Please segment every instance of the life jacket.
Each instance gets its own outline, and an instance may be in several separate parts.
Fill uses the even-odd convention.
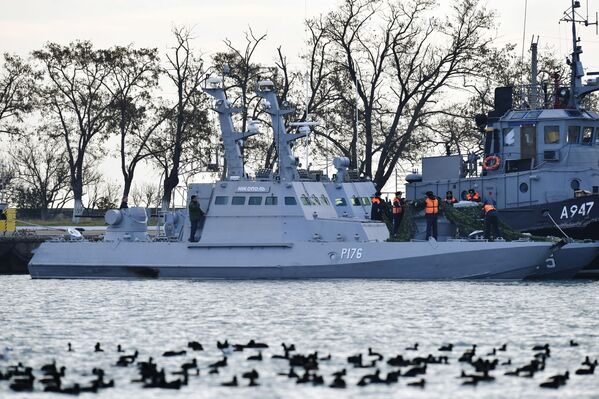
[[[483,209],[485,213],[486,214],[491,211],[495,211],[496,209],[493,205],[489,204],[485,204],[483,207]]]
[[[468,193],[466,196],[466,199],[469,201],[479,201],[480,199],[479,193],[477,192],[473,193],[475,194]]]
[[[378,197],[373,197],[371,201],[373,204],[377,204],[377,205],[381,203],[381,199]]]
[[[458,202],[456,198],[452,196],[448,198],[447,196],[445,199],[445,201],[452,204]]]
[[[394,215],[401,214],[402,214],[403,210],[403,208],[401,202],[401,198],[399,197],[395,197],[393,200],[393,205],[392,212]]]
[[[438,214],[439,212],[439,206],[438,199],[431,199],[427,197],[425,200],[425,213],[428,214]]]

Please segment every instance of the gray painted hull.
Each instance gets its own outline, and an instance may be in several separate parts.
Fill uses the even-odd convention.
[[[550,258],[540,266],[539,272],[529,278],[531,279],[538,280],[555,280],[570,279],[574,278],[577,273],[584,268],[590,266],[599,253],[599,242],[589,242],[587,243],[569,243],[564,246]]]
[[[28,266],[32,278],[96,278],[225,279],[368,279],[444,280],[467,279],[496,279],[500,280],[523,279],[538,272],[538,265],[551,255],[552,245],[548,243],[518,242],[474,242],[453,241],[449,242],[421,242],[399,243],[377,242],[300,242],[291,244],[190,244],[182,242],[61,242],[48,242],[40,245]]]

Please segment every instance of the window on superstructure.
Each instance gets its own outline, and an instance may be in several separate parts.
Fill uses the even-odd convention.
[[[582,137],[582,144],[585,145],[591,145],[593,141],[593,127],[585,127],[583,128]]]
[[[261,205],[262,203],[262,197],[260,196],[252,196],[250,197],[249,198],[248,205]]]
[[[352,205],[356,206],[360,206],[361,205],[360,198],[359,198],[355,196],[353,196],[352,199]]]
[[[316,196],[316,195],[313,194],[311,197],[311,201],[313,205],[321,205],[320,201],[319,200]]]
[[[326,205],[330,205],[329,199],[323,194],[321,196],[321,202]]]
[[[303,205],[307,206],[311,205],[309,198],[304,194],[301,197],[301,201]]]
[[[244,205],[245,203],[245,197],[243,196],[234,196],[233,195],[231,204],[234,205]]]
[[[560,131],[559,126],[545,126],[544,129],[544,143],[547,144],[559,144],[560,140]]]
[[[514,128],[504,128],[503,131],[503,138],[504,146],[512,146],[515,144],[516,136],[516,129]]]
[[[367,205],[371,205],[371,202],[369,197],[362,197],[362,204],[366,206]]]
[[[227,205],[228,203],[228,197],[226,196],[216,196],[215,199],[214,204],[217,205]]]
[[[284,201],[285,203],[285,205],[297,205],[297,201],[295,197],[291,196],[286,196]]]
[[[347,202],[346,202],[345,198],[341,197],[342,198],[336,198],[335,201],[335,206],[347,206]]]
[[[569,126],[568,128],[567,143],[570,144],[576,144],[580,142],[580,126]]]
[[[277,205],[278,203],[278,197],[274,196],[267,196],[265,199],[265,205]]]

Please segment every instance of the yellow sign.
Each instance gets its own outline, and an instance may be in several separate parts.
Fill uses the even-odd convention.
[[[0,220],[0,233],[12,232],[16,232],[16,208],[8,208],[1,211],[3,217]]]

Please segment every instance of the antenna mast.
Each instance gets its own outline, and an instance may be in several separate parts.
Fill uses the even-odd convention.
[[[571,23],[572,33],[572,58],[567,60],[571,70],[570,86],[570,90],[568,103],[568,107],[578,109],[580,105],[580,96],[586,92],[584,92],[581,78],[585,75],[582,63],[580,59],[580,54],[582,54],[582,48],[579,44],[580,40],[577,36],[576,29],[576,24],[583,24],[586,26],[595,25],[597,30],[598,23],[597,19],[593,22],[588,22],[588,15],[585,19],[575,10],[581,7],[579,0],[571,0],[571,7],[566,10],[561,20],[560,21]]]

